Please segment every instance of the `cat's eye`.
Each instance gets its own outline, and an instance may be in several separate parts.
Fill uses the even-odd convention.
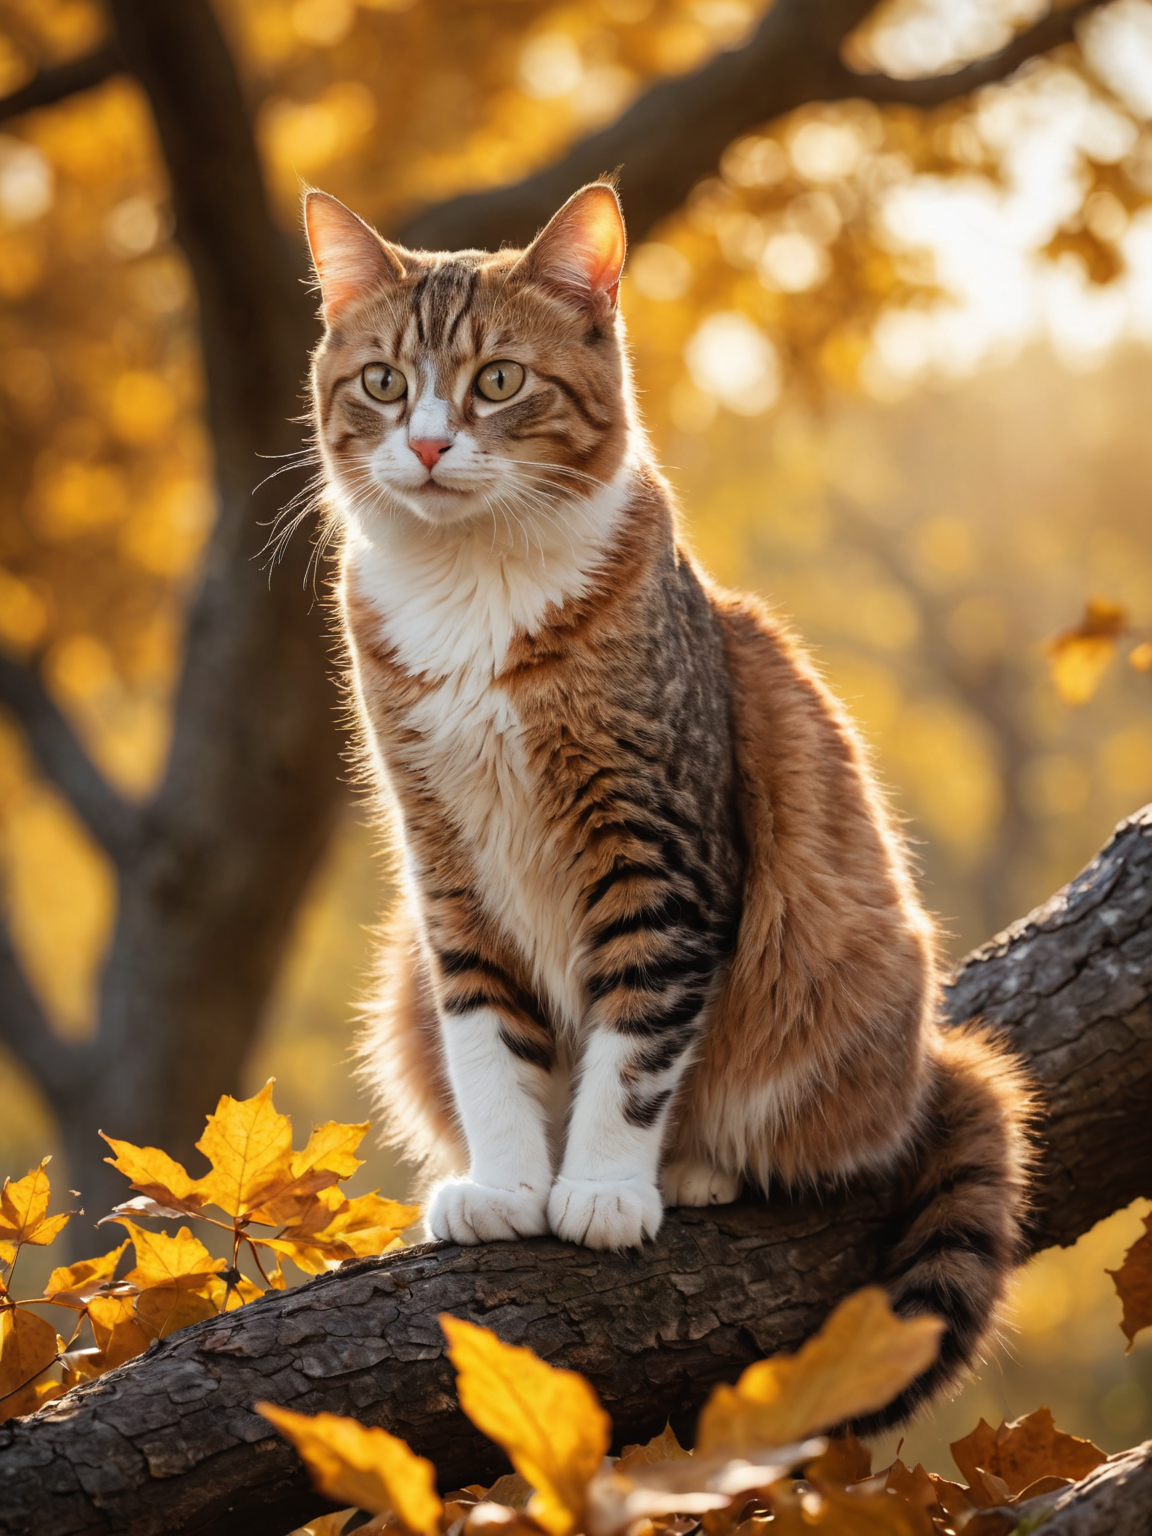
[[[475,382],[475,389],[484,398],[497,402],[509,399],[517,393],[522,386],[525,376],[525,369],[516,362],[504,360],[491,363],[481,370]]]
[[[407,389],[407,380],[403,373],[389,365],[381,363],[370,363],[363,368],[362,379],[366,391],[377,400],[388,403],[397,401],[405,396]]]

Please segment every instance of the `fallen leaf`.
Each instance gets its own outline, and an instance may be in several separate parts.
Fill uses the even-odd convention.
[[[132,1188],[140,1191],[143,1198],[164,1209],[165,1213],[196,1214],[208,1203],[208,1196],[198,1181],[191,1178],[183,1167],[166,1153],[156,1148],[141,1147],[112,1138],[101,1130],[100,1134],[116,1155],[104,1160],[128,1178]],[[141,1214],[156,1214],[156,1211],[131,1200],[127,1205]]]
[[[46,1399],[35,1390],[36,1379],[56,1361],[60,1349],[56,1330],[42,1318],[22,1308],[7,1306],[0,1310],[0,1421],[32,1412]]]
[[[439,1319],[449,1343],[449,1356],[458,1373],[457,1388],[460,1405],[476,1426],[506,1452],[516,1469],[537,1491],[527,1511],[551,1536],[568,1536],[582,1522],[588,1484],[609,1448],[611,1425],[591,1385],[580,1375],[548,1365],[527,1348],[503,1344],[493,1332],[443,1313]]]
[[[911,1471],[898,1457],[887,1472],[886,1488],[914,1507],[925,1512],[931,1512],[942,1507],[939,1502],[939,1496],[931,1477],[919,1462]]]
[[[734,1454],[800,1440],[811,1433],[884,1407],[934,1362],[945,1323],[931,1315],[904,1319],[894,1316],[884,1290],[870,1286],[845,1299],[817,1333],[794,1355],[781,1354],[748,1367],[734,1388],[724,1385],[715,1388],[700,1417],[696,1448],[703,1452],[725,1449]]]
[[[1152,672],[1152,641],[1144,641],[1131,651],[1128,658],[1130,665],[1136,670],[1142,672]]]
[[[851,1432],[831,1439],[822,1455],[806,1469],[806,1475],[818,1481],[845,1485],[867,1479],[871,1474],[872,1452]]]
[[[1106,1454],[1089,1441],[1057,1430],[1050,1410],[1044,1406],[1033,1413],[993,1430],[982,1418],[972,1434],[950,1446],[954,1461],[969,1482],[971,1501],[986,1508],[1018,1495],[1039,1479],[1052,1476],[1079,1480],[1107,1459]]]
[[[617,1471],[624,1472],[638,1466],[690,1459],[690,1453],[682,1448],[670,1424],[666,1424],[664,1430],[644,1445],[625,1446],[616,1464]]]
[[[1046,643],[1045,648],[1053,680],[1064,702],[1073,706],[1083,705],[1092,697],[1115,653],[1117,640],[1127,629],[1127,613],[1122,607],[1098,598],[1088,600],[1080,623],[1061,632]]]
[[[404,1529],[416,1536],[437,1536],[443,1506],[435,1490],[435,1471],[431,1463],[413,1453],[404,1441],[379,1428],[362,1426],[355,1420],[327,1413],[310,1416],[263,1402],[254,1405],[295,1447],[309,1471],[319,1493],[378,1515],[391,1510]]]
[[[1113,1279],[1116,1291],[1123,1305],[1123,1317],[1120,1325],[1128,1341],[1127,1353],[1131,1352],[1137,1333],[1152,1324],[1152,1212],[1143,1218],[1145,1231],[1127,1252],[1120,1269],[1106,1271]]]
[[[841,1488],[831,1484],[813,1484],[807,1491],[797,1492],[789,1479],[770,1488],[770,1498],[775,1519],[768,1529],[770,1536],[805,1536],[811,1529],[825,1529],[829,1536],[934,1536],[934,1526],[929,1515],[887,1490]]]
[[[72,1213],[64,1213],[51,1217],[46,1215],[51,1193],[46,1167],[51,1159],[46,1156],[38,1167],[16,1182],[6,1179],[0,1195],[0,1237],[15,1245],[28,1244],[43,1246],[50,1244],[67,1223]]]
[[[209,1116],[204,1134],[195,1145],[211,1162],[213,1168],[198,1184],[210,1201],[234,1217],[244,1216],[292,1180],[292,1136],[290,1119],[277,1111],[272,1102],[273,1080],[269,1080],[257,1095],[242,1101],[223,1095],[214,1113]]]
[[[535,1490],[519,1473],[503,1474],[488,1490],[482,1492],[482,1497],[488,1501],[520,1511],[525,1510]],[[478,1497],[474,1502],[481,1502]]]

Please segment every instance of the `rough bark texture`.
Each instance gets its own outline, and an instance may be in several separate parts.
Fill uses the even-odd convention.
[[[1043,1524],[1044,1536],[1152,1536],[1152,1440],[1111,1459],[1062,1495]]]
[[[443,1311],[472,1318],[591,1378],[609,1409],[620,1441],[655,1432],[668,1416],[686,1428],[714,1381],[731,1378],[753,1358],[800,1343],[842,1296],[875,1276],[893,1197],[883,1189],[860,1189],[826,1206],[780,1201],[670,1214],[658,1240],[637,1253],[603,1256],[546,1239],[473,1248],[431,1245],[368,1261],[180,1333],[132,1363],[28,1419],[0,1427],[0,1534],[64,1535],[123,1530],[138,1536],[205,1530],[220,1536],[280,1536],[324,1506],[308,1489],[294,1454],[251,1409],[260,1397],[314,1412],[325,1408],[386,1425],[436,1462],[446,1485],[493,1477],[502,1458],[460,1414],[436,1316]],[[947,991],[953,1021],[978,1011],[1002,1024],[1031,1066],[1048,1104],[1032,1247],[1065,1243],[1152,1186],[1148,1108],[1152,1071],[1152,806],[1122,825],[1099,857],[1051,902],[966,961]]]

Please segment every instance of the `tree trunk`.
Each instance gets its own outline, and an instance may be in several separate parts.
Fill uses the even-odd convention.
[[[783,1200],[669,1214],[657,1241],[627,1254],[595,1254],[549,1238],[468,1248],[436,1243],[350,1265],[287,1294],[270,1294],[238,1312],[183,1330],[142,1357],[27,1419],[0,1427],[0,1533],[69,1536],[113,1530],[146,1536],[205,1530],[220,1536],[280,1536],[325,1506],[310,1491],[294,1453],[251,1409],[261,1397],[311,1412],[326,1409],[387,1426],[435,1461],[446,1487],[495,1477],[502,1455],[459,1412],[437,1318],[444,1311],[474,1319],[591,1378],[612,1416],[618,1443],[654,1433],[668,1417],[686,1431],[714,1382],[732,1379],[750,1360],[800,1344],[845,1294],[875,1277],[895,1195],[884,1187],[863,1187],[824,1205]],[[1125,823],[1084,873],[1033,915],[967,959],[948,988],[947,1009],[953,1022],[979,1012],[1001,1024],[1028,1063],[1047,1102],[1031,1247],[1066,1243],[1150,1188],[1152,1053],[1152,805]]]

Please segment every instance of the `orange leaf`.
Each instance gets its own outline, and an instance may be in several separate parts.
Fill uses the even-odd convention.
[[[1004,1502],[1004,1494],[1016,1496],[1040,1479],[1053,1476],[1079,1480],[1108,1458],[1091,1442],[1057,1430],[1050,1410],[1044,1406],[1033,1413],[993,1430],[983,1419],[969,1436],[951,1445],[952,1456],[969,1483],[973,1503],[987,1507]]]
[[[1124,608],[1094,597],[1087,603],[1080,623],[1060,633],[1046,643],[1045,648],[1054,682],[1063,700],[1071,706],[1083,705],[1092,697],[1115,652],[1117,639],[1127,630],[1127,616]]]
[[[162,1338],[179,1329],[217,1314],[217,1307],[213,1300],[197,1291],[177,1286],[160,1287],[144,1289],[135,1299],[135,1315],[142,1327],[155,1337]]]
[[[100,1134],[116,1155],[104,1160],[129,1178],[131,1186],[157,1205],[186,1214],[195,1214],[209,1201],[198,1181],[191,1178],[182,1166],[163,1151],[149,1147],[138,1147],[130,1143],[114,1139],[101,1131]],[[142,1214],[154,1214],[136,1202],[134,1207]]]
[[[36,1379],[56,1361],[60,1345],[55,1329],[40,1317],[24,1309],[9,1306],[0,1310],[0,1421],[34,1411],[44,1398],[34,1390]]]
[[[212,1162],[212,1171],[198,1182],[208,1199],[232,1216],[243,1216],[292,1181],[292,1140],[290,1119],[276,1111],[272,1101],[273,1080],[269,1080],[256,1096],[241,1102],[224,1094],[196,1146]]]
[[[1144,1217],[1145,1231],[1127,1252],[1120,1269],[1105,1271],[1112,1276],[1117,1293],[1123,1304],[1123,1317],[1120,1325],[1129,1342],[1126,1353],[1132,1350],[1137,1332],[1152,1324],[1152,1212]]]
[[[289,1178],[284,1185],[271,1191],[259,1208],[251,1212],[251,1219],[269,1225],[296,1224],[306,1219],[311,1197],[355,1173],[363,1162],[353,1155],[369,1128],[369,1123],[347,1124],[328,1122],[324,1126],[314,1128],[307,1145],[301,1152],[292,1152],[289,1161]]]
[[[869,1286],[844,1300],[820,1329],[795,1355],[781,1354],[748,1367],[734,1388],[724,1385],[715,1388],[700,1417],[696,1449],[703,1453],[725,1450],[731,1454],[789,1444],[829,1426],[884,1407],[935,1361],[944,1321],[927,1315],[902,1320],[893,1314],[885,1291]]]
[[[44,1298],[65,1304],[69,1301],[83,1304],[93,1296],[101,1286],[112,1280],[120,1258],[128,1244],[127,1239],[120,1246],[97,1258],[54,1269],[50,1274],[44,1293]]]
[[[517,1470],[537,1491],[527,1511],[551,1536],[569,1536],[583,1521],[588,1484],[599,1468],[610,1442],[610,1423],[591,1385],[579,1374],[548,1365],[527,1348],[503,1344],[493,1332],[443,1313],[439,1319],[449,1343],[449,1356],[458,1373],[457,1389],[460,1405],[476,1426],[503,1449]]]
[[[1136,670],[1142,672],[1152,672],[1152,641],[1144,641],[1131,651],[1128,658],[1130,665]]]
[[[133,1296],[120,1295],[94,1298],[89,1304],[88,1316],[99,1353],[97,1364],[101,1371],[111,1369],[144,1352],[154,1335],[136,1320]]]
[[[226,1267],[226,1260],[214,1258],[187,1227],[180,1228],[175,1239],[164,1233],[149,1232],[124,1217],[119,1223],[128,1230],[134,1248],[136,1265],[125,1277],[126,1281],[144,1290],[154,1287],[169,1287],[191,1291],[206,1291],[211,1278]]]
[[[669,1423],[662,1432],[645,1444],[628,1446],[624,1448],[616,1464],[616,1471],[625,1472],[634,1467],[690,1459],[689,1453],[681,1447]]]
[[[866,1486],[843,1488],[821,1482],[809,1492],[797,1493],[788,1479],[771,1486],[770,1497],[775,1519],[766,1529],[766,1536],[806,1536],[813,1528],[825,1530],[829,1536],[933,1536],[934,1528],[930,1515],[891,1492]]]
[[[0,1194],[0,1238],[17,1245],[25,1243],[41,1246],[50,1244],[67,1223],[72,1213],[65,1213],[52,1217],[46,1215],[51,1193],[49,1180],[45,1170],[51,1159],[47,1156],[37,1168],[15,1183],[7,1179]]]
[[[404,1529],[416,1536],[437,1536],[443,1506],[435,1490],[435,1470],[430,1462],[414,1454],[404,1441],[379,1428],[364,1427],[355,1420],[327,1413],[310,1416],[262,1402],[254,1405],[295,1447],[310,1473],[317,1490],[333,1500],[378,1514],[391,1510]]]

